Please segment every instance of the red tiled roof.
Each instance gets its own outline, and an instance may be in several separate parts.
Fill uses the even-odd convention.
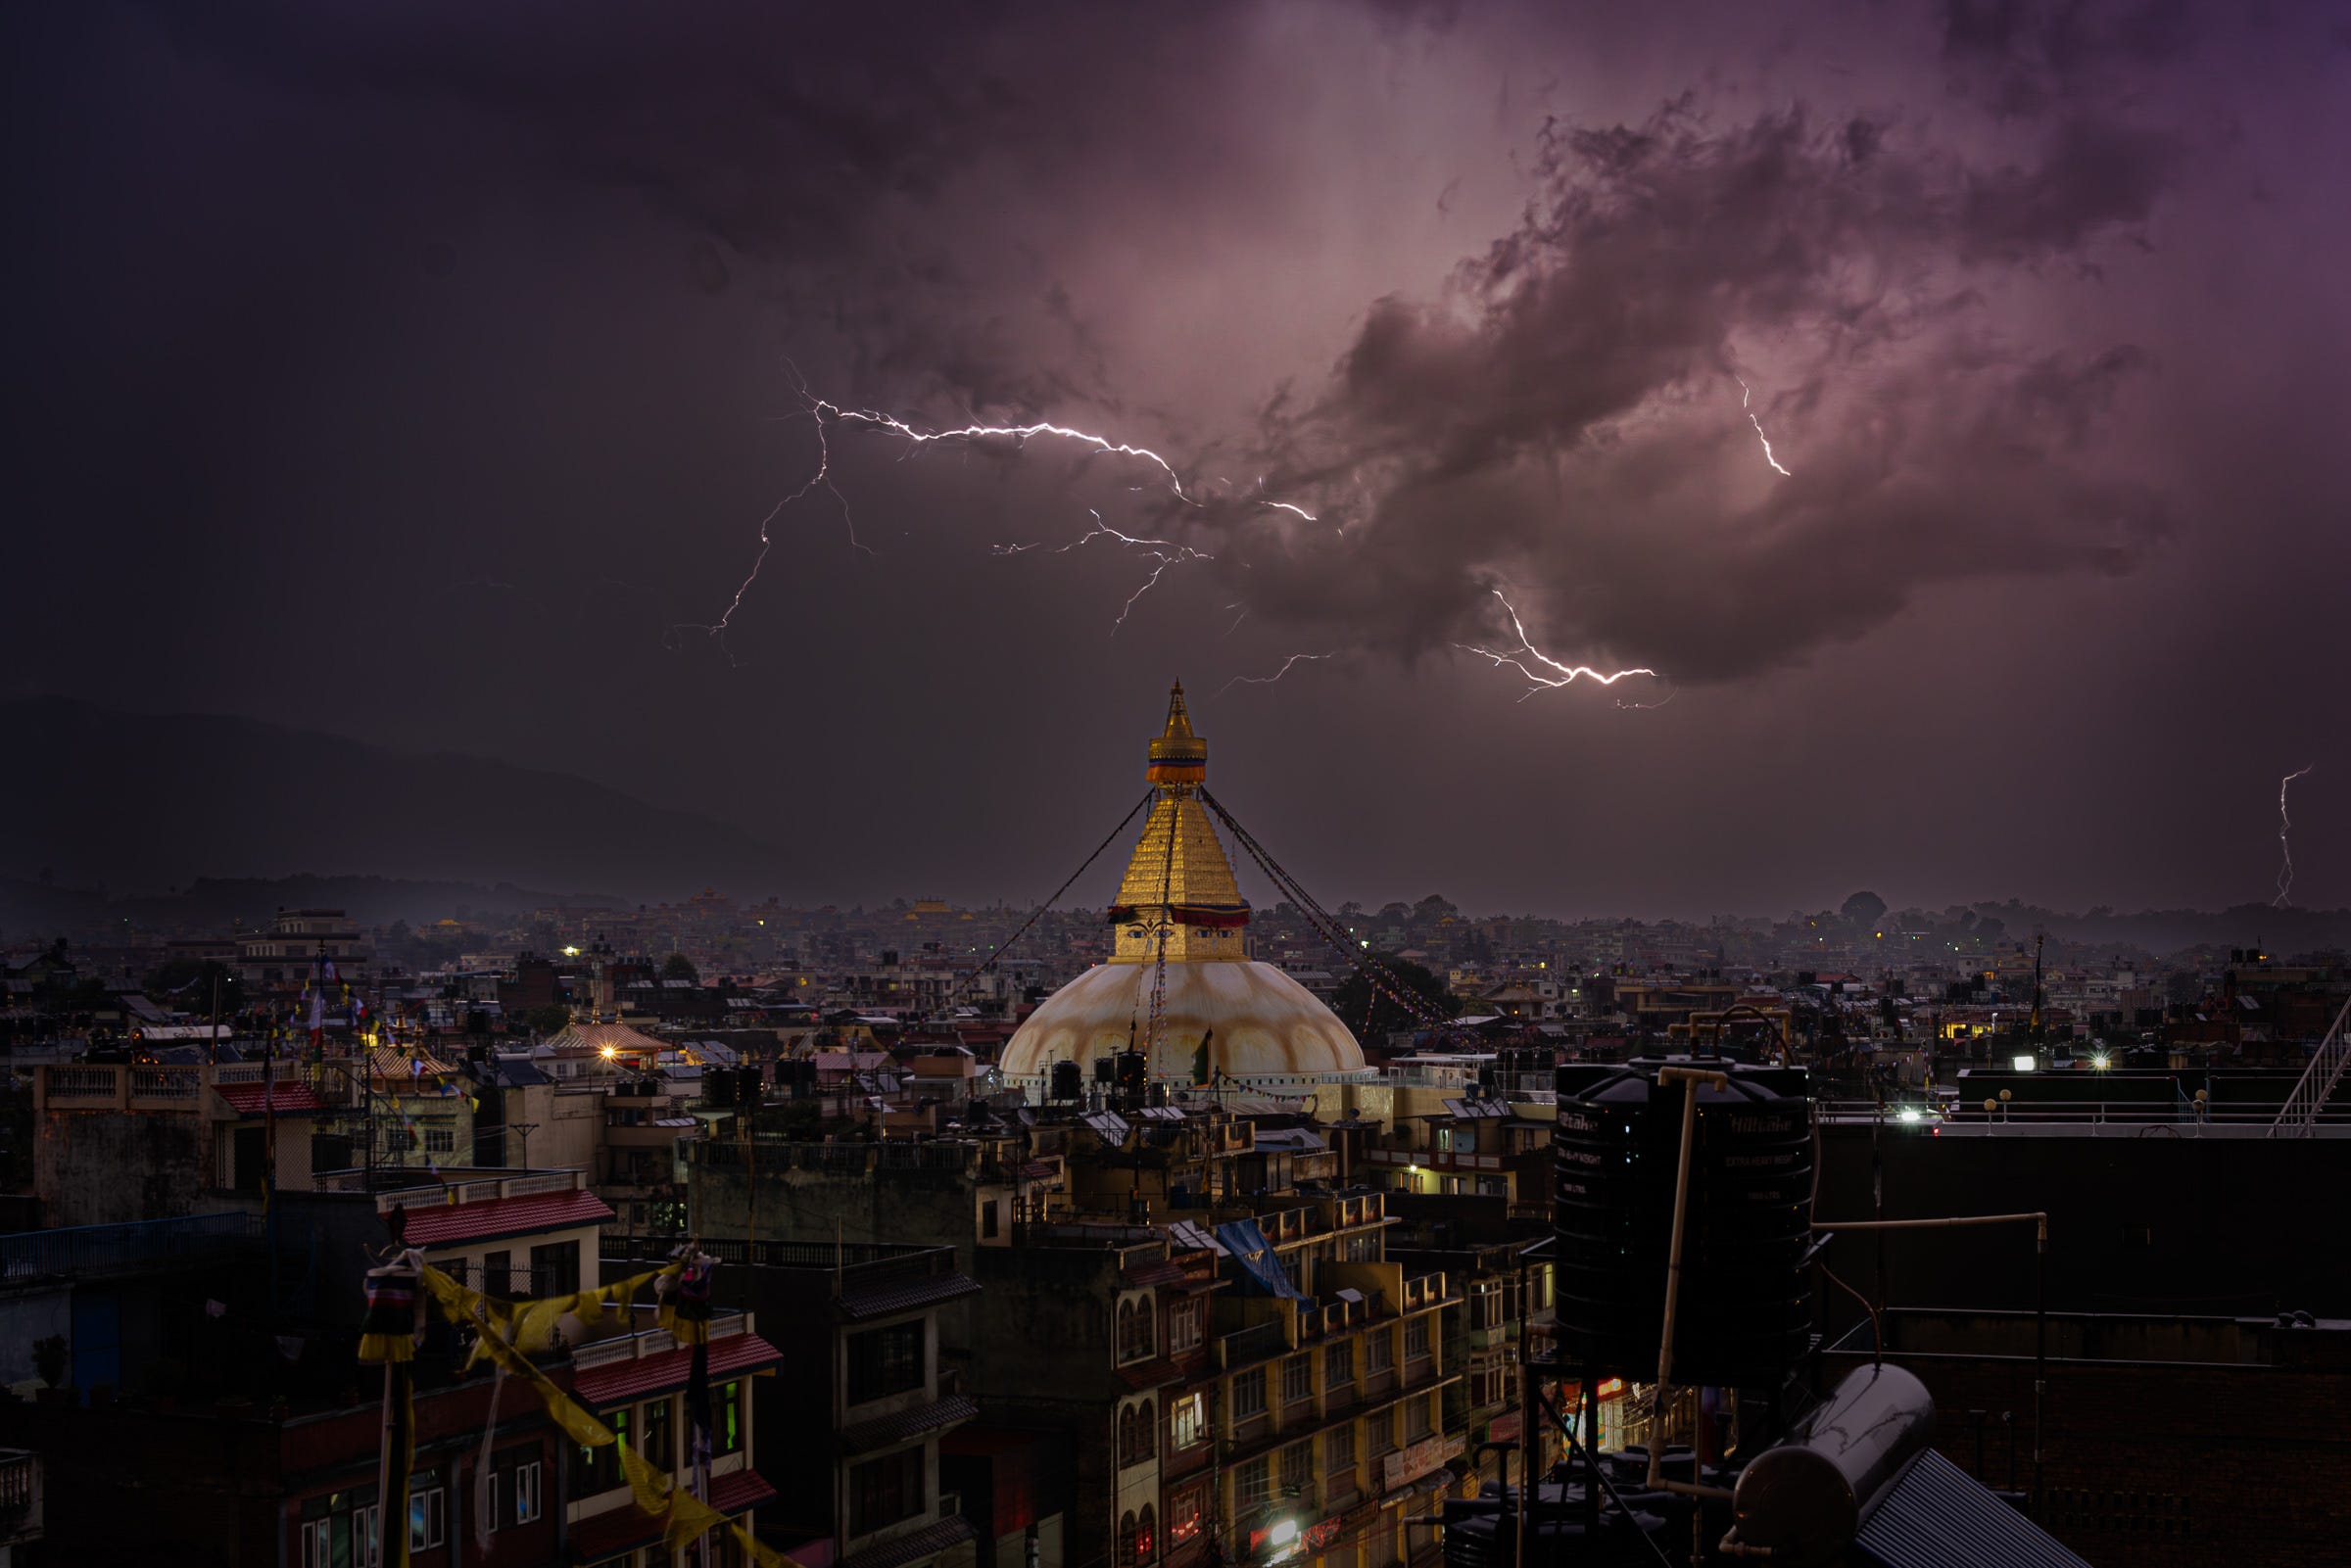
[[[406,1212],[405,1240],[411,1246],[435,1246],[600,1223],[614,1218],[614,1210],[589,1191],[572,1190],[454,1205],[409,1207]]]
[[[574,1378],[574,1392],[581,1402],[593,1408],[608,1408],[656,1393],[685,1388],[690,1371],[691,1350],[681,1348],[628,1360],[621,1360],[580,1368]],[[781,1352],[755,1333],[713,1338],[709,1347],[709,1373],[714,1379],[771,1366],[781,1361]]]
[[[330,1110],[310,1085],[282,1082],[275,1085],[271,1096],[278,1115],[315,1114]],[[228,1105],[241,1116],[265,1116],[264,1100],[265,1086],[261,1084],[216,1085],[216,1090]]]
[[[584,1563],[599,1562],[660,1540],[664,1524],[632,1503],[577,1521],[568,1532],[575,1560]],[[774,1488],[755,1472],[747,1469],[712,1480],[710,1505],[721,1513],[731,1516],[744,1512],[778,1496]]]
[[[746,1468],[729,1475],[715,1478],[711,1485],[711,1506],[723,1513],[731,1515],[749,1509],[775,1497],[779,1494],[757,1472]]]
[[[584,1517],[570,1526],[569,1537],[573,1559],[580,1563],[597,1563],[659,1540],[663,1532],[663,1524],[631,1502],[604,1513]]]

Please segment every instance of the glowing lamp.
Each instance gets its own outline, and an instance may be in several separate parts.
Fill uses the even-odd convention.
[[[1297,1539],[1299,1532],[1296,1520],[1284,1519],[1273,1523],[1268,1534],[1268,1543],[1276,1547],[1288,1545]]]

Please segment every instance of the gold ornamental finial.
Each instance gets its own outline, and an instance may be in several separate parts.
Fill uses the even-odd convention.
[[[1191,729],[1180,680],[1172,687],[1167,721],[1162,736],[1149,743],[1147,780],[1154,784],[1197,784],[1205,783],[1207,745]]]

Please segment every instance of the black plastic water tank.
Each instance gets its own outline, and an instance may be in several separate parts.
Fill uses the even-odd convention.
[[[1056,1101],[1077,1101],[1082,1097],[1084,1085],[1083,1072],[1079,1063],[1072,1061],[1056,1061],[1051,1065],[1050,1079],[1050,1098]]]
[[[764,1075],[760,1067],[754,1063],[737,1069],[741,1086],[739,1092],[741,1103],[754,1106],[760,1104],[764,1097]]]
[[[1804,1351],[1812,1314],[1800,1271],[1808,1250],[1813,1164],[1809,1083],[1804,1070],[1704,1061],[1644,1059],[1620,1066],[1569,1065],[1557,1069],[1558,1122],[1554,1137],[1557,1308],[1559,1350],[1569,1363],[1645,1380],[1656,1375],[1685,1087],[1656,1081],[1659,1069],[1681,1065],[1728,1074],[1727,1088],[1699,1088],[1672,1375],[1677,1385],[1762,1386],[1780,1379]]]
[[[702,1100],[710,1106],[733,1106],[737,1102],[738,1079],[733,1070],[713,1068],[706,1069],[702,1075]]]

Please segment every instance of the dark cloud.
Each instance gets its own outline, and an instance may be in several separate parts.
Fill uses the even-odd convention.
[[[2171,522],[2153,486],[2125,476],[2104,437],[2108,414],[2148,360],[2130,344],[2051,348],[2002,330],[1983,307],[1985,292],[2030,285],[2050,262],[2086,263],[2099,242],[2145,221],[2179,166],[2171,142],[2119,124],[2065,122],[2026,162],[1985,167],[1920,141],[1912,127],[1858,120],[1830,125],[1798,109],[1718,126],[1685,102],[1637,126],[1557,127],[1546,137],[1542,197],[1520,225],[1463,263],[1442,297],[1376,301],[1319,395],[1272,426],[1273,494],[1314,495],[1344,536],[1259,511],[1237,582],[1256,612],[1309,621],[1367,649],[1413,658],[1450,642],[1494,642],[1499,585],[1561,653],[1602,653],[1693,680],[1734,679],[1870,630],[1933,581],[1998,574],[2129,569]],[[1752,413],[1795,477],[1771,469]]]
[[[828,895],[1022,896],[1098,801],[1128,790],[1133,729],[1173,673],[1190,681],[1250,817],[1314,884],[1385,898],[1391,875],[1483,907],[1751,908],[1881,882],[2086,902],[2268,894],[2277,775],[2307,760],[2350,781],[2331,641],[2350,507],[2331,428],[2343,382],[2340,23],[2283,7],[1845,0],[1655,8],[1234,0],[1186,5],[635,6],[38,0],[0,13],[12,121],[11,570],[30,584],[0,634],[6,689],[259,717],[562,768],[807,844]],[[824,397],[935,426],[1051,417],[1168,452],[1204,505],[1172,504],[1149,466],[1044,441],[926,445],[836,428],[830,489],[769,517],[817,463],[801,382]],[[1569,692],[1514,709],[1519,684],[1452,648],[1509,642],[1494,588],[1561,658],[1664,670],[1683,695],[1638,715]],[[1882,789],[1824,808],[1816,767],[1867,713]],[[1167,562],[1085,532],[1088,513],[1211,555]],[[2308,885],[2327,895],[2330,804],[2310,795]],[[722,640],[677,630],[716,619],[755,559],[761,570]],[[1740,789],[1710,786],[1736,745]]]

